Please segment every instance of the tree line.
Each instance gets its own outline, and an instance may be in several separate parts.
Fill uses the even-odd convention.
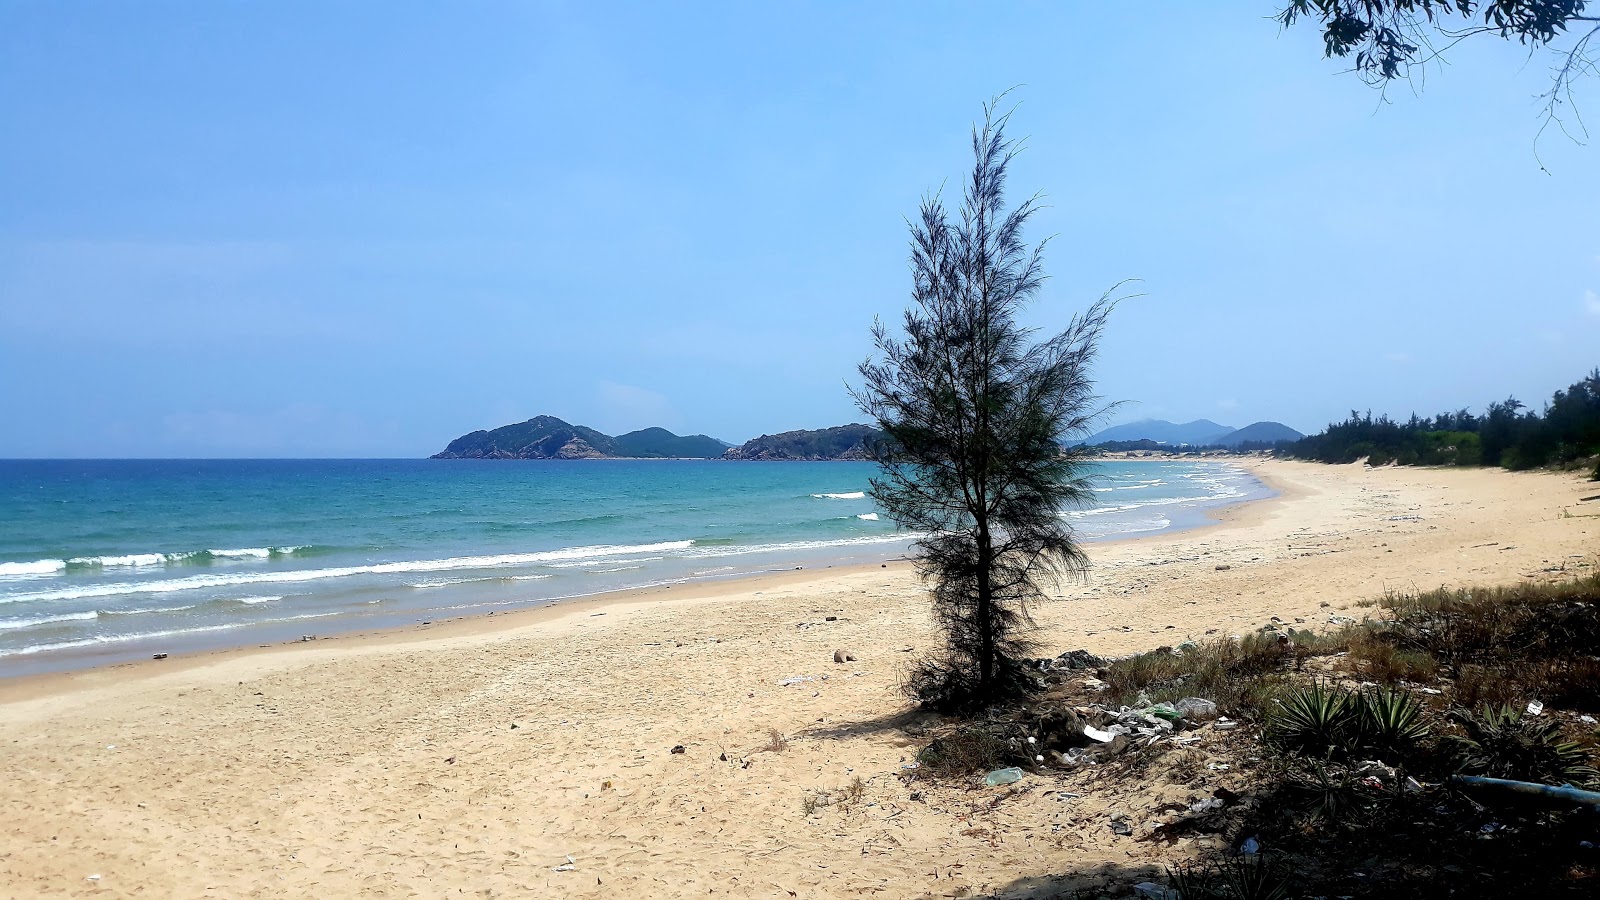
[[[1330,424],[1323,432],[1276,447],[1278,455],[1330,463],[1350,463],[1365,458],[1370,464],[1492,466],[1521,470],[1549,466],[1572,466],[1600,454],[1600,367],[1564,390],[1557,390],[1542,410],[1533,410],[1514,398],[1489,403],[1483,415],[1475,415],[1466,408],[1426,418],[1415,414],[1405,421],[1353,411],[1346,420]],[[1593,475],[1600,481],[1600,459]]]

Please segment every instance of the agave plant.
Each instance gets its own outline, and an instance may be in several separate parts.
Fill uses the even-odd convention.
[[[1347,771],[1330,773],[1327,767],[1318,762],[1312,762],[1305,776],[1288,782],[1291,793],[1299,800],[1299,809],[1313,821],[1319,821],[1330,826],[1337,826],[1349,819],[1350,815],[1368,805],[1354,777]]]
[[[1475,713],[1458,711],[1451,716],[1467,734],[1448,738],[1460,771],[1464,773],[1547,783],[1591,784],[1600,774],[1586,762],[1586,754],[1577,744],[1561,739],[1558,722],[1551,720],[1541,722],[1524,718],[1521,710],[1511,705],[1484,706]]]
[[[1394,760],[1406,759],[1429,734],[1430,728],[1422,719],[1423,709],[1408,692],[1392,688],[1378,688],[1363,693],[1358,700],[1359,742],[1364,749],[1375,751]]]
[[[1287,900],[1291,895],[1292,874],[1275,861],[1262,856],[1246,856],[1208,865],[1198,864],[1168,870],[1168,879],[1181,900]]]
[[[1315,756],[1328,756],[1348,749],[1359,733],[1361,722],[1361,711],[1353,696],[1347,692],[1320,682],[1293,689],[1282,698],[1280,707],[1269,719],[1266,731],[1268,740],[1286,752],[1299,752]]]

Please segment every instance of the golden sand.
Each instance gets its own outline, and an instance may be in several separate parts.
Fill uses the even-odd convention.
[[[1022,894],[1062,873],[1180,859],[1188,847],[1148,845],[1085,823],[1087,812],[1040,789],[1008,794],[906,783],[899,777],[921,744],[898,728],[908,708],[895,689],[909,658],[936,642],[924,597],[907,566],[821,570],[640,592],[395,632],[0,682],[0,896],[109,895],[119,896],[898,897]],[[1508,582],[1593,571],[1600,530],[1600,486],[1559,475],[1253,462],[1282,496],[1224,511],[1214,527],[1092,547],[1093,573],[1034,611],[1047,649],[1119,654],[1282,621],[1312,628],[1387,590]],[[1135,813],[1181,788],[1156,784],[1122,801]],[[802,799],[817,790],[855,799],[806,813]],[[837,648],[859,661],[834,664]]]

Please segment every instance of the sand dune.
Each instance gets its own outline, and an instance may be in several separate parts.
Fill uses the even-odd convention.
[[[1185,853],[1185,845],[1158,848],[1082,824],[1093,811],[1056,798],[1045,778],[1017,795],[904,783],[900,776],[921,745],[895,682],[909,658],[936,640],[914,577],[906,566],[802,572],[720,585],[692,585],[407,631],[1,682],[0,895],[228,896],[911,897],[1023,892],[1064,872],[1135,868]],[[1314,627],[1385,590],[1512,581],[1593,570],[1600,534],[1600,489],[1569,476],[1478,471],[1376,469],[1270,462],[1257,465],[1283,496],[1223,512],[1223,524],[1187,533],[1092,547],[1093,574],[1036,611],[1046,647],[1115,654],[1261,626],[1273,616]],[[801,805],[808,792],[828,792],[836,802],[807,815]],[[836,648],[848,648],[860,661],[835,665]],[[1159,803],[1161,785],[1129,804]]]

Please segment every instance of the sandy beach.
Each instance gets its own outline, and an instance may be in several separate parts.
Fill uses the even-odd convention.
[[[924,719],[897,694],[897,680],[913,655],[937,642],[915,575],[904,565],[816,570],[623,594],[422,628],[0,681],[0,744],[3,748],[0,896],[106,896],[883,897],[1025,896],[1067,873],[1138,869],[1183,857],[1186,846],[1149,844],[1085,825],[1118,798],[1059,799],[1046,777],[1017,793],[906,781]],[[1280,496],[1223,510],[1216,526],[1090,547],[1093,571],[1033,611],[1048,655],[1081,647],[1106,656],[1254,629],[1273,619],[1317,628],[1385,591],[1556,578],[1593,571],[1600,537],[1599,485],[1569,475],[1247,462]],[[808,814],[802,802],[821,791],[833,801]],[[1162,802],[1160,784],[1127,804]],[[858,660],[836,665],[837,648]]]

